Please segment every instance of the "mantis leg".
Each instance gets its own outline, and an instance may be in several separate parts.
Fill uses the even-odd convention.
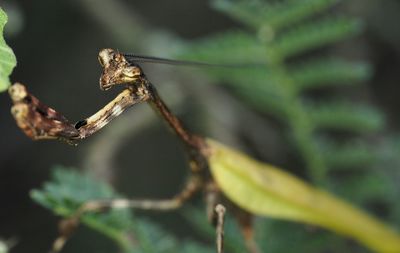
[[[60,236],[54,241],[51,252],[52,253],[60,252],[68,239],[73,233],[79,225],[80,217],[86,213],[91,212],[96,212],[105,211],[111,209],[119,209],[132,208],[146,210],[168,211],[176,209],[180,207],[196,193],[202,187],[201,181],[197,176],[193,175],[188,181],[182,191],[170,199],[153,200],[147,199],[121,199],[99,200],[92,200],[88,201],[81,206],[74,215],[61,221],[59,226]]]

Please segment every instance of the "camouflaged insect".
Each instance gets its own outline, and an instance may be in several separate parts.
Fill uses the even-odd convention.
[[[28,137],[34,140],[49,139],[57,139],[66,141],[70,143],[75,139],[79,138],[79,133],[71,123],[61,114],[44,104],[38,99],[27,91],[25,86],[19,83],[15,83],[8,90],[11,98],[14,104],[11,109],[11,113],[15,119],[17,124]]]
[[[130,83],[134,83],[142,78],[143,72],[139,66],[129,63],[126,59],[123,54],[117,52],[112,49],[104,49],[99,52],[98,60],[104,69],[102,74],[100,78],[100,88],[103,90],[107,90],[114,86],[119,84]]]

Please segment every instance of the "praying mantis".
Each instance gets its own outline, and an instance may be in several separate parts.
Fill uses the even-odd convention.
[[[252,215],[239,207],[225,197],[213,179],[208,167],[209,150],[205,139],[190,132],[182,123],[169,109],[158,94],[156,89],[143,72],[137,61],[153,61],[170,64],[213,65],[205,63],[176,61],[167,59],[143,57],[120,53],[112,49],[102,49],[99,54],[98,59],[103,69],[100,79],[100,88],[105,91],[117,86],[124,86],[123,90],[111,101],[92,116],[73,124],[57,111],[45,105],[28,91],[24,85],[17,83],[9,87],[9,94],[14,104],[11,111],[18,125],[26,135],[34,140],[57,139],[72,144],[89,137],[104,127],[128,108],[136,104],[147,102],[164,120],[184,145],[188,157],[191,174],[181,192],[170,199],[156,200],[137,200],[125,199],[103,200],[93,200],[83,204],[75,215],[62,222],[60,236],[54,243],[52,251],[59,252],[74,229],[79,223],[80,216],[87,212],[103,211],[112,208],[133,208],[149,210],[171,210],[179,208],[197,192],[204,191],[208,220],[216,227],[216,245],[218,253],[223,253],[223,233],[224,215],[226,211],[225,206],[229,206],[238,221],[250,252],[259,252],[258,248],[253,239],[252,224]]]
[[[183,189],[172,198],[156,200],[144,199],[131,199],[91,200],[82,204],[74,214],[61,222],[60,235],[53,245],[52,252],[59,252],[71,234],[80,223],[80,217],[86,213],[104,211],[111,209],[130,208],[167,211],[179,208],[197,193],[203,192],[208,220],[216,227],[216,248],[218,253],[223,253],[224,216],[227,210],[235,216],[249,252],[254,253],[261,252],[255,241],[252,223],[253,214],[307,223],[323,227],[357,240],[374,251],[383,252],[400,252],[400,235],[381,222],[361,210],[329,193],[315,187],[281,169],[257,161],[241,153],[212,140],[193,134],[183,124],[169,109],[161,98],[156,89],[143,72],[137,62],[146,61],[146,58],[121,53],[111,49],[102,49],[99,54],[99,61],[103,68],[100,80],[100,88],[105,91],[121,85],[123,89],[114,99],[93,115],[74,124],[57,111],[47,106],[29,92],[24,85],[18,83],[9,87],[9,94],[14,104],[11,111],[18,125],[27,136],[35,140],[56,139],[73,145],[99,131],[131,106],[146,102],[157,112],[181,141],[187,154],[191,173]],[[149,57],[148,61],[162,60],[166,63],[183,64],[183,62]],[[209,65],[192,61],[191,65]]]

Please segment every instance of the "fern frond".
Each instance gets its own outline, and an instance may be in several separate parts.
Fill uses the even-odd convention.
[[[272,3],[268,3],[259,1],[247,1],[241,0],[237,1],[225,0],[214,0],[212,3],[214,8],[225,13],[233,18],[254,28],[259,28],[263,26],[267,26],[274,30],[278,30],[287,27],[325,10],[339,1],[335,0],[309,0],[305,1],[289,0]]]
[[[245,7],[245,1],[218,0],[214,3],[231,15],[241,19],[247,19],[246,24],[256,25],[258,34],[253,34],[253,42],[248,34],[247,40],[252,42],[246,44],[247,48],[240,48],[241,52],[235,52],[236,55],[246,55],[242,60],[235,58],[236,62],[252,62],[256,59],[261,62],[267,61],[267,66],[262,75],[255,71],[247,74],[242,70],[232,70],[231,74],[211,72],[217,79],[231,86],[243,99],[247,103],[261,111],[265,111],[285,121],[289,127],[292,140],[303,158],[311,176],[314,180],[320,183],[325,180],[326,165],[318,146],[313,139],[315,129],[343,129],[347,131],[365,132],[381,128],[382,122],[378,115],[370,110],[353,109],[350,113],[347,108],[332,105],[326,104],[320,108],[314,108],[304,103],[299,91],[319,86],[358,81],[368,76],[368,66],[360,64],[352,64],[337,60],[315,61],[296,69],[287,64],[285,60],[292,56],[307,52],[356,34],[361,29],[360,20],[343,17],[333,17],[329,15],[321,19],[315,15],[332,5],[336,1],[324,0],[308,0],[299,1],[291,0],[262,2],[258,1],[252,2]],[[210,47],[225,39],[227,45],[231,37],[217,36],[215,44],[212,39],[192,45],[184,54],[190,58],[213,62],[230,62],[232,58],[232,49],[227,53],[217,53],[225,51],[223,47],[218,49]],[[278,33],[272,29],[273,34],[266,40],[262,35],[262,28],[269,16],[270,22],[279,27],[288,27]],[[261,55],[249,57],[245,54],[249,51]],[[253,12],[254,18],[250,13],[254,8],[258,9]],[[290,27],[296,20],[296,27]],[[351,113],[361,113],[354,116]],[[356,68],[352,72],[349,68]],[[209,53],[203,54],[204,50]]]
[[[388,203],[397,198],[393,194],[396,190],[396,185],[391,182],[385,174],[377,171],[368,172],[364,171],[366,172],[352,177],[351,176],[343,177],[341,184],[336,187],[339,193],[347,198],[360,204],[368,204],[368,202],[377,200]]]
[[[282,97],[278,94],[266,93],[264,87],[254,87],[251,89],[237,86],[239,87],[234,87],[234,91],[247,103],[252,106],[257,110],[261,112],[271,113],[270,114],[279,118],[283,117],[284,113],[286,109],[285,106],[281,103]]]
[[[188,48],[183,56],[183,58],[187,59],[206,60],[211,63],[227,64],[254,63],[261,63],[265,62],[266,52],[264,45],[261,43],[250,34],[238,31],[224,32],[212,38],[202,39],[197,45],[192,45],[192,47]]]
[[[338,0],[309,0],[305,1],[291,0],[282,1],[276,2],[269,8],[265,14],[265,23],[273,28],[274,30],[278,30],[295,24],[305,19],[315,15],[327,9],[338,2]]]
[[[316,49],[350,36],[360,31],[361,27],[360,20],[343,17],[337,17],[333,18],[329,17],[320,21],[316,21],[296,27],[278,37],[271,45],[271,54],[282,59],[288,58],[288,57],[300,54],[312,49]]]
[[[276,82],[272,77],[272,73],[261,67],[255,68],[235,68],[233,72],[232,69],[221,69],[209,68],[207,71],[212,79],[215,79],[216,82],[221,82],[232,89],[236,94],[260,111],[270,113],[276,116],[281,117],[285,110],[285,106],[282,102],[282,90],[279,83]],[[214,54],[210,54],[210,58],[215,56]],[[189,54],[185,54],[185,58],[189,56]]]
[[[225,13],[231,17],[249,26],[256,28],[264,23],[263,14],[269,9],[270,5],[266,3],[262,3],[261,1],[257,0],[252,0],[248,1],[244,0],[233,1],[229,0],[215,0],[211,2],[213,7],[218,10]]]
[[[377,161],[377,156],[375,150],[365,143],[358,142],[352,141],[348,143],[342,144],[335,143],[326,139],[319,141],[320,149],[327,164],[328,168],[338,170],[346,170],[350,168],[362,168]]]
[[[271,73],[263,68],[246,68],[235,71],[227,70],[222,71],[220,70],[209,70],[209,72],[217,81],[222,82],[231,88],[239,96],[260,111],[271,113],[276,116],[281,117],[285,109],[285,105],[281,102],[283,98],[282,89],[278,86],[281,85],[271,78]]]
[[[343,130],[358,133],[365,133],[379,130],[383,128],[384,124],[384,116],[376,109],[369,106],[354,105],[346,102],[326,102],[322,103],[308,104],[307,112],[311,120],[316,128],[322,129]]]
[[[330,58],[332,59],[319,59],[310,61],[290,67],[289,73],[296,86],[297,90],[302,91],[310,89],[338,85],[353,85],[366,80],[371,76],[371,66],[363,62],[351,62],[336,58],[336,59]]]

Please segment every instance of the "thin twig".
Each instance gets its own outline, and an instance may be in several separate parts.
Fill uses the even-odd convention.
[[[224,221],[226,209],[222,204],[218,204],[215,208],[215,211],[217,215],[216,234],[216,239],[217,253],[223,253],[224,239]]]

